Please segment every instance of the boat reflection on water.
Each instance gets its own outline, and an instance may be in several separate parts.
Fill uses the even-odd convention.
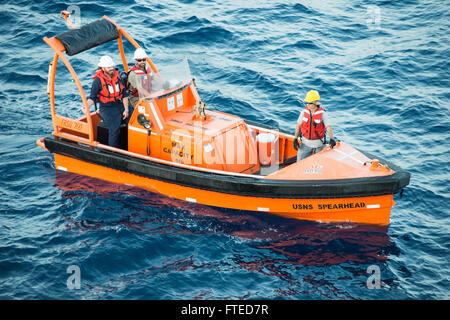
[[[62,198],[75,198],[83,196],[93,200],[99,197],[113,200],[114,206],[125,206],[110,211],[95,204],[88,204],[96,207],[84,216],[71,217],[71,211],[62,213],[70,227],[78,228],[82,231],[101,228],[114,224],[145,233],[153,234],[162,233],[220,233],[235,236],[244,241],[248,241],[248,247],[261,249],[262,255],[252,257],[243,253],[236,253],[232,260],[242,268],[249,270],[256,270],[266,273],[277,272],[270,267],[280,263],[295,266],[333,265],[348,262],[375,264],[382,264],[390,254],[398,250],[387,233],[389,226],[361,225],[341,223],[329,223],[311,222],[284,218],[269,214],[210,207],[203,205],[189,203],[135,187],[111,183],[93,178],[65,172],[56,171],[55,185],[63,191]],[[112,222],[108,215],[112,212],[116,213]]]

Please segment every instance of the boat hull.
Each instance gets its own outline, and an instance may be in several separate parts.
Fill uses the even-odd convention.
[[[349,221],[359,223],[388,224],[391,208],[394,204],[393,195],[409,184],[410,174],[386,161],[372,157],[341,142],[301,161],[295,162],[297,152],[294,146],[294,136],[288,132],[242,119],[236,116],[213,110],[206,111],[190,73],[187,60],[181,65],[174,65],[160,73],[148,56],[147,61],[154,74],[160,74],[154,80],[160,84],[149,90],[140,90],[140,99],[122,133],[126,132],[127,140],[118,148],[106,145],[107,127],[102,123],[99,112],[90,113],[82,83],[64,53],[72,56],[113,40],[117,39],[124,69],[128,71],[121,37],[126,38],[135,48],[140,47],[133,38],[107,16],[88,25],[47,38],[42,39],[54,50],[54,56],[49,65],[47,89],[54,131],[51,137],[39,139],[36,143],[54,155],[57,169],[113,182],[131,185],[189,202],[219,207],[277,214],[291,218],[324,221]],[[76,120],[57,114],[55,107],[55,84],[57,65],[60,59],[71,75],[83,101],[84,116]],[[64,12],[66,22],[68,13]]]
[[[348,222],[385,225],[389,224],[391,208],[394,204],[393,195],[337,198],[320,198],[316,199],[306,198],[281,198],[259,197],[224,193],[196,188],[189,187],[150,178],[76,159],[68,156],[54,153],[56,169],[96,178],[112,182],[134,186],[189,202],[217,207],[269,213],[296,219],[329,222]]]

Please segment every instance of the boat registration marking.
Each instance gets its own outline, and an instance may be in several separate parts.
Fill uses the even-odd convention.
[[[366,205],[366,208],[369,209],[380,208],[380,204],[375,204],[371,205]]]
[[[197,201],[197,200],[193,198],[186,197],[186,201],[194,203],[198,202]]]

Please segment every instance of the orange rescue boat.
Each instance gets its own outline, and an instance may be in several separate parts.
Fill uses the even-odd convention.
[[[140,91],[140,98],[127,126],[123,126],[121,133],[121,148],[107,146],[107,130],[98,112],[89,111],[86,97],[79,78],[64,53],[71,56],[116,39],[125,71],[129,71],[122,42],[124,37],[136,48],[140,47],[133,38],[112,20],[105,16],[101,19],[43,40],[54,50],[54,57],[49,66],[48,85],[47,90],[54,129],[51,136],[39,139],[36,144],[54,154],[56,169],[93,177],[113,182],[136,186],[189,202],[234,209],[271,213],[291,218],[321,221],[367,223],[385,225],[389,224],[391,208],[394,204],[393,195],[401,191],[409,182],[411,174],[389,162],[358,150],[343,142],[338,142],[334,148],[328,147],[319,153],[297,162],[292,134],[239,118],[233,115],[206,109],[197,91],[186,60],[159,72],[149,57],[146,61],[153,72],[153,84],[151,92]],[[79,91],[86,114],[77,120],[55,114],[55,81],[56,67],[59,59],[64,63]],[[62,12],[67,21],[68,12]]]

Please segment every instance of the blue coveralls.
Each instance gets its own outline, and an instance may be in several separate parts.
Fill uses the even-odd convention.
[[[107,103],[103,103],[99,101],[98,95],[102,88],[100,79],[98,77],[93,80],[91,89],[90,98],[94,101],[99,102],[99,109],[101,117],[105,122],[108,128],[108,145],[115,147],[119,147],[119,142],[120,126],[122,122],[122,118],[124,110],[124,106],[122,101],[113,102]],[[123,90],[123,98],[128,97],[129,93],[125,87]],[[132,109],[130,105],[129,110],[129,116],[126,120],[127,124],[132,113]]]

